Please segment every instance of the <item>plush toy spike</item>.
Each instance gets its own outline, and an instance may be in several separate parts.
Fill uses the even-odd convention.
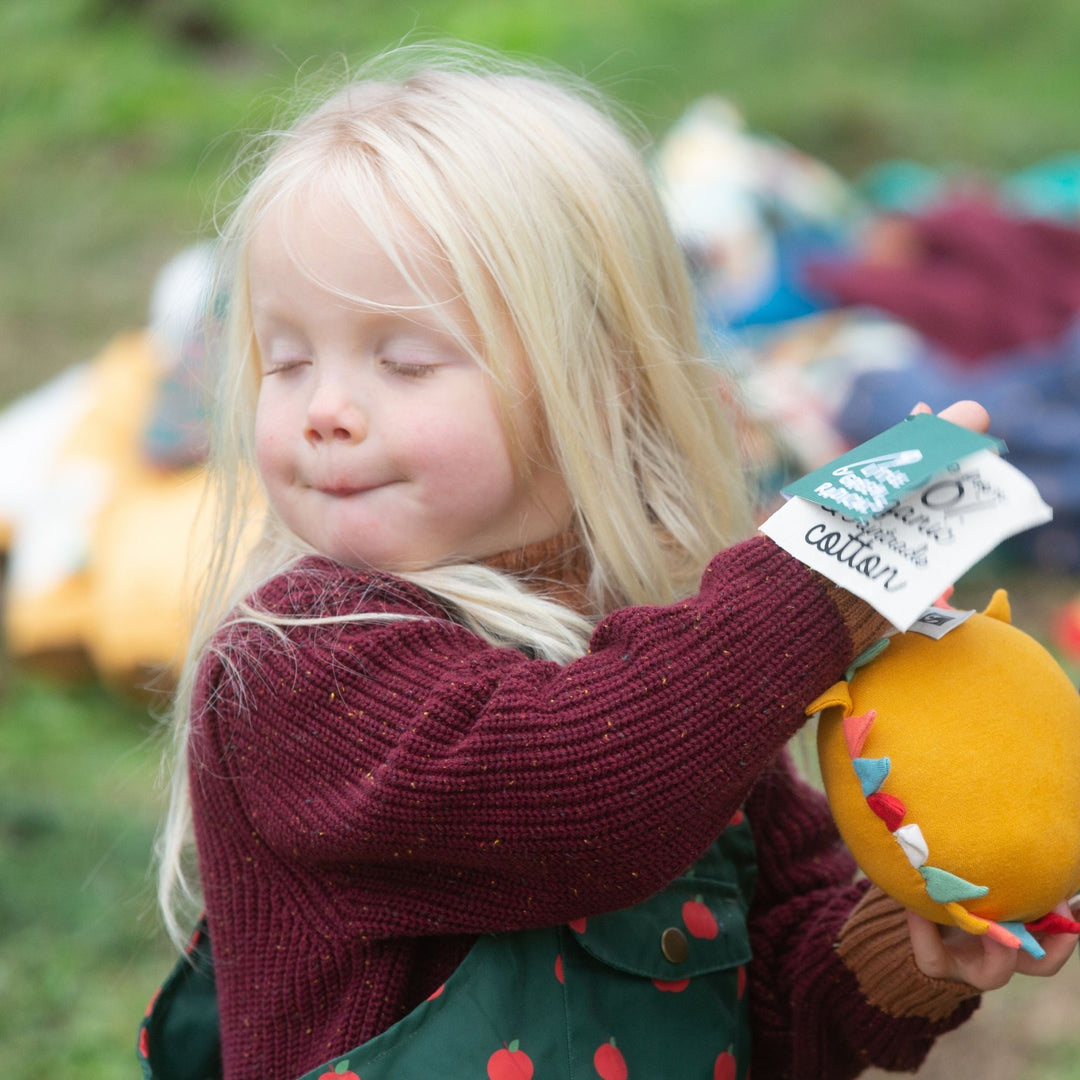
[[[987,886],[976,885],[948,872],[932,866],[922,866],[919,871],[923,877],[928,895],[937,902],[944,904],[985,897],[989,890]]]
[[[911,823],[894,830],[892,834],[899,844],[912,866],[917,869],[926,864],[929,857],[928,847],[920,829],[917,824]]]
[[[962,929],[975,935],[981,935],[986,934],[990,927],[990,923],[986,920],[974,916],[958,902],[953,901],[945,905],[946,910],[950,916],[953,923]]]
[[[859,779],[864,796],[869,797],[879,791],[889,773],[891,764],[888,758],[873,759],[862,757],[853,759],[852,764]]]
[[[875,710],[871,710],[866,713],[856,716],[848,716],[844,718],[843,723],[844,732],[848,747],[849,753],[853,759],[860,756],[867,735],[876,715]]]
[[[1008,924],[988,923],[987,936],[1011,948],[1018,949],[1023,947],[1024,943],[1021,938],[1011,932],[1008,928]],[[1040,948],[1035,943],[1036,950]]]
[[[1003,589],[997,589],[993,594],[990,602],[984,612],[985,616],[1007,623],[1011,624],[1011,606],[1008,600],[1007,592]]]
[[[878,791],[867,797],[867,803],[871,808],[885,823],[890,833],[894,833],[900,826],[906,813],[906,807],[896,796]]]
[[[809,712],[821,711],[819,753],[824,783],[841,834],[867,876],[901,903],[927,917],[1041,956],[1035,933],[1080,933],[1080,924],[1052,912],[1055,905],[1080,890],[1080,696],[1056,661],[1033,639],[1012,626],[1008,594],[997,589],[983,614],[973,614],[938,640],[911,631],[863,652],[840,682],[811,705]]]
[[[941,609],[950,610],[955,610],[950,602],[952,596],[955,590],[955,586],[949,585],[943,592],[933,606]]]
[[[1022,948],[1035,958],[1040,959],[1045,955],[1045,951],[1023,923],[1017,922],[1000,924],[1003,931],[1016,939],[1019,943],[1018,947]]]
[[[855,672],[860,668],[871,662],[887,648],[889,644],[889,638],[881,638],[855,658],[845,675],[845,680],[850,682]]]
[[[1025,924],[1028,930],[1035,932],[1044,931],[1042,932],[1080,934],[1080,923],[1064,917],[1056,912],[1052,912],[1038,920]]]

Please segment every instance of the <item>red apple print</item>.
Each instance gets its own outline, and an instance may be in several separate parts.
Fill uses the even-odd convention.
[[[439,997],[444,992],[445,988],[445,983],[436,988],[428,997],[427,1000],[433,1000]]]
[[[732,817],[729,823],[732,826],[740,825],[744,819],[744,814],[742,809],[738,809]]]
[[[655,987],[663,992],[670,992],[677,993],[686,989],[691,981],[688,977],[681,980],[668,981],[656,979],[652,980]]]
[[[713,1080],[735,1080],[736,1074],[736,1060],[730,1048],[719,1054],[714,1064],[713,1073]]]
[[[628,1080],[628,1071],[624,1057],[615,1044],[615,1039],[611,1038],[607,1043],[601,1044],[594,1053],[593,1064],[601,1080]]]
[[[713,939],[718,935],[719,929],[715,919],[710,911],[699,896],[694,899],[685,902],[681,909],[682,918],[690,934],[696,938]]]
[[[348,1059],[344,1059],[337,1063],[332,1071],[328,1071],[320,1075],[319,1080],[360,1080],[359,1075],[348,1069],[349,1063]]]
[[[741,1000],[745,994],[747,983],[747,973],[745,965],[740,965],[737,971],[737,999]]]
[[[572,930],[579,934],[584,933],[586,929],[587,919],[585,918],[578,918],[570,921],[569,925]]]
[[[140,1056],[144,1059],[149,1059],[149,1044],[147,1027],[140,1028],[138,1048]]]
[[[565,978],[562,954],[557,954],[554,967],[555,976],[560,984],[565,984]]]
[[[531,1080],[534,1072],[533,1062],[525,1052],[519,1049],[519,1040],[513,1040],[508,1045],[492,1054],[487,1065],[487,1074],[490,1080]]]

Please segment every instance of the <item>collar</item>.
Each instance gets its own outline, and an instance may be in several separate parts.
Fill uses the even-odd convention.
[[[566,605],[583,614],[591,613],[587,593],[589,573],[586,551],[576,530],[569,530],[550,538],[532,543],[520,548],[506,551],[482,560],[483,565],[511,574],[520,579],[527,588]]]

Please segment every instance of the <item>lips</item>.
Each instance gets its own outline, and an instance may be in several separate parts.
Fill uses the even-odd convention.
[[[393,482],[392,480],[375,480],[368,482],[360,482],[328,479],[312,479],[307,482],[306,486],[322,494],[335,498],[346,498],[371,492],[384,487]]]
[[[337,498],[346,498],[373,490],[377,485],[363,486],[341,485],[314,485],[319,492],[326,495]]]

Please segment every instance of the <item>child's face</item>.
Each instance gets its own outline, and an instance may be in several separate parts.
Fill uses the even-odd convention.
[[[271,502],[287,526],[322,553],[345,563],[392,571],[419,569],[454,559],[478,559],[554,535],[568,526],[572,512],[565,486],[541,450],[535,415],[522,405],[512,415],[516,434],[534,466],[526,480],[515,469],[487,375],[460,345],[461,335],[475,341],[477,329],[456,288],[426,259],[418,294],[355,216],[316,195],[293,203],[293,212],[272,211],[255,232],[249,254],[250,299],[261,374],[255,430],[258,465]],[[362,297],[388,309],[350,304],[331,290]],[[428,241],[418,229],[410,253],[422,255]]]

